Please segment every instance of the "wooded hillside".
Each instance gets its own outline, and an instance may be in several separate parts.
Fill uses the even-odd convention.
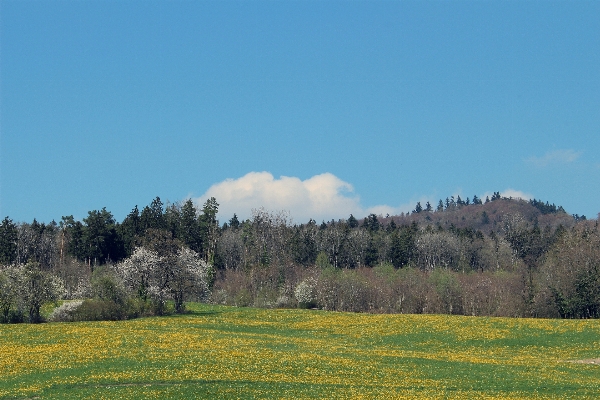
[[[600,315],[600,237],[596,220],[566,213],[562,207],[537,200],[503,199],[497,191],[490,200],[445,198],[435,206],[417,204],[413,212],[394,216],[369,216],[360,221],[351,215],[345,220],[296,224],[286,212],[273,212],[262,209],[254,210],[251,220],[239,221],[236,215],[221,225],[217,219],[218,203],[213,197],[198,210],[191,200],[181,203],[164,205],[158,197],[140,211],[137,205],[122,222],[117,222],[107,209],[90,211],[84,221],[76,221],[72,216],[62,217],[60,223],[15,223],[7,217],[0,226],[0,262],[4,265],[0,278],[4,319],[16,310],[25,315],[23,300],[13,288],[24,283],[15,271],[24,266],[60,280],[58,293],[47,298],[99,298],[98,274],[122,289],[122,297],[132,296],[157,301],[176,300],[176,311],[183,311],[182,301],[211,293],[209,301],[225,304],[268,307],[311,307],[351,311],[592,318]],[[138,287],[124,285],[124,267],[135,255],[141,268],[152,262],[154,270],[139,278]],[[203,282],[193,290],[173,283],[177,279],[192,279],[192,274]],[[186,248],[190,252],[184,268],[181,254]],[[181,272],[193,264],[195,273]]]

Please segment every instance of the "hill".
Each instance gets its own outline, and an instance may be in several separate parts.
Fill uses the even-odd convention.
[[[521,215],[527,228],[530,229],[537,225],[542,230],[548,228],[554,230],[560,226],[567,228],[573,227],[577,221],[586,217],[575,217],[566,213],[562,207],[548,204],[537,200],[527,201],[519,199],[500,198],[482,204],[456,205],[446,208],[442,211],[427,211],[415,212],[381,218],[380,220],[383,225],[387,225],[393,221],[398,225],[409,225],[415,222],[421,226],[433,225],[449,229],[453,226],[459,229],[470,229],[474,231],[480,230],[488,236],[492,231],[501,235],[506,215]]]

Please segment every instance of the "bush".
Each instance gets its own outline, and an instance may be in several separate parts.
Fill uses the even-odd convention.
[[[444,269],[438,268],[431,272],[429,279],[434,289],[432,296],[432,312],[436,313],[451,314],[462,314],[463,310],[462,289],[460,283],[457,278],[457,273]]]
[[[111,321],[131,319],[139,317],[156,315],[153,304],[150,302],[135,298],[128,298],[121,304],[108,300],[97,298],[91,299],[69,301],[54,309],[48,318],[49,321],[58,322],[96,321],[113,320]]]
[[[118,304],[114,302],[100,299],[86,299],[81,304],[73,313],[73,321],[95,321],[110,320],[114,321],[119,320],[130,319],[142,316],[152,315],[150,307],[144,302],[129,300],[123,305]]]
[[[327,268],[322,271],[316,286],[316,302],[326,310],[361,312],[373,311],[373,304],[374,292],[373,287],[367,278],[369,268],[354,270],[341,270],[333,268]]]
[[[126,314],[123,308],[113,302],[99,299],[86,299],[78,308],[74,314],[74,321],[90,321],[113,320],[118,320],[125,319]]]
[[[316,285],[317,283],[315,278],[309,277],[298,284],[294,290],[294,294],[300,308],[311,308],[316,306]]]
[[[74,300],[72,301],[66,301],[60,306],[54,309],[48,317],[48,321],[55,322],[71,322],[75,321],[75,316],[78,309],[82,304],[84,300]]]
[[[107,301],[111,301],[116,304],[121,305],[125,304],[127,297],[126,291],[124,286],[120,280],[112,274],[106,271],[98,269],[99,270],[94,271],[91,281],[91,288],[92,296],[101,300]]]
[[[0,323],[22,323],[26,321],[25,315],[23,311],[19,309],[9,309],[7,313],[3,313],[0,317]]]

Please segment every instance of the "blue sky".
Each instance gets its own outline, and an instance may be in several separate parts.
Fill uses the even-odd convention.
[[[221,205],[220,221],[228,220],[234,212],[248,218],[251,208],[288,209],[296,222],[326,219],[411,210],[417,201],[436,201],[451,195],[480,196],[497,191],[562,204],[568,212],[596,218],[600,203],[600,1],[537,1],[218,1],[1,1],[0,90],[0,214],[16,221],[58,221],[64,214],[84,218],[88,211],[105,207],[121,221],[136,204],[141,208],[157,196],[174,203],[190,197],[200,202],[214,194]]]

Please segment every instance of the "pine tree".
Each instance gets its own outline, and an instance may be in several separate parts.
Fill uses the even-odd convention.
[[[165,219],[163,213],[163,204],[158,195],[151,203],[149,206],[144,207],[140,216],[143,232],[147,229],[166,229]]]
[[[238,229],[240,225],[240,223],[236,214],[234,213],[233,217],[229,220],[229,227],[231,227],[233,229]]]
[[[423,209],[420,203],[421,202],[417,202],[415,209],[414,208],[413,213],[418,213],[422,212]]]
[[[17,254],[17,238],[18,232],[16,226],[11,219],[10,220],[7,215],[0,225],[0,264],[10,264],[14,262],[16,258]]]
[[[201,250],[202,240],[197,215],[197,211],[191,199],[188,199],[184,204],[180,211],[179,224],[177,236],[181,241],[191,249],[197,252]]]
[[[125,251],[127,256],[130,256],[133,252],[135,245],[136,239],[141,237],[143,234],[138,206],[136,205],[133,210],[129,213],[123,221],[120,226],[120,230],[121,236],[123,240]]]
[[[351,228],[355,228],[359,226],[359,224],[356,218],[351,214],[347,221],[349,227]]]
[[[370,214],[364,221],[362,226],[370,232],[376,232],[380,229],[380,224],[376,215],[374,214]]]
[[[440,212],[444,210],[444,205],[442,200],[440,199],[438,203],[438,205],[436,211]]]

